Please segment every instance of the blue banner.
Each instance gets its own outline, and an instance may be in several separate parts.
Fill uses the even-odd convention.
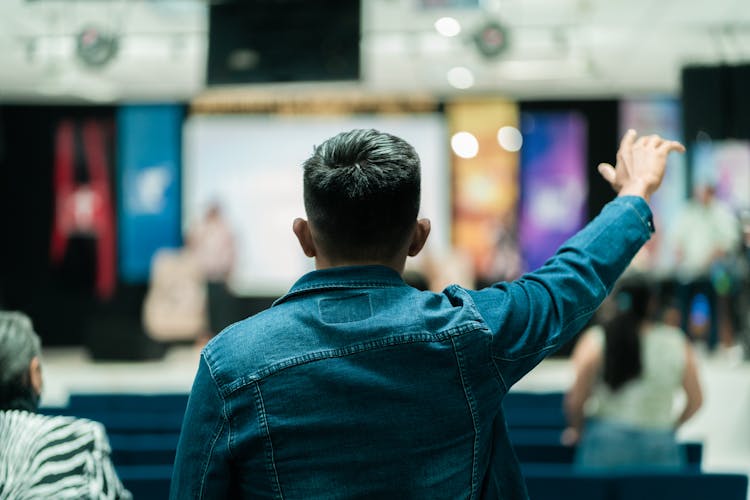
[[[182,245],[181,224],[180,177],[181,163],[181,133],[184,110],[180,105],[128,105],[119,108],[117,114],[117,184],[119,245],[118,249],[120,277],[123,281],[133,283],[146,282],[149,277],[152,257],[157,250],[167,247],[177,247]]]

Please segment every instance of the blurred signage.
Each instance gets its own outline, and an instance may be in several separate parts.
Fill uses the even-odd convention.
[[[181,136],[183,108],[176,105],[130,105],[121,107],[117,114],[118,163],[117,167],[118,189],[119,266],[122,279],[129,282],[145,282],[149,277],[152,258],[160,248],[181,246],[180,174]]]
[[[521,120],[524,143],[521,159],[521,202],[519,228],[520,242],[527,270],[535,270],[552,256],[563,243],[584,225],[586,218],[586,204],[588,189],[586,174],[587,124],[583,116],[575,112],[551,113],[524,113]]]

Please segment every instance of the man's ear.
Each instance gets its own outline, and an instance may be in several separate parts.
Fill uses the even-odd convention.
[[[317,255],[317,251],[314,242],[308,221],[301,218],[296,218],[293,223],[293,231],[297,238],[304,253],[307,257],[314,257]]]
[[[431,227],[430,219],[418,219],[417,221],[408,251],[408,256],[416,256],[421,251],[425,244],[430,233]]]
[[[29,367],[29,374],[31,386],[38,395],[41,395],[42,391],[43,384],[40,360],[38,356],[34,356],[31,361]]]

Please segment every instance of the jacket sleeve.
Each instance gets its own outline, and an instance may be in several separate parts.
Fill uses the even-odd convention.
[[[557,253],[540,268],[511,283],[498,283],[486,289],[468,292],[492,335],[492,354],[507,390],[544,358],[569,340],[583,328],[637,252],[653,232],[652,214],[645,199],[633,196],[622,196],[608,203],[597,217],[560,247]]]
[[[203,355],[202,354],[196,377],[190,394],[178,444],[171,485],[170,499],[228,498],[231,488],[231,461],[229,443],[230,432],[225,403]]]

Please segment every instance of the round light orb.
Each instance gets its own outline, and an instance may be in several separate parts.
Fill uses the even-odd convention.
[[[443,17],[435,21],[434,26],[437,32],[441,35],[447,37],[453,37],[457,35],[461,32],[461,25],[455,18],[451,17]]]
[[[459,157],[468,159],[475,157],[478,153],[479,147],[479,143],[476,137],[472,134],[464,130],[453,135],[451,139],[451,147],[454,153]]]
[[[504,149],[510,152],[515,152],[521,149],[523,142],[523,138],[521,132],[516,127],[510,126],[503,126],[498,130],[497,139],[500,146]]]
[[[447,72],[447,79],[450,85],[458,89],[467,89],[473,86],[475,81],[474,75],[468,68],[459,66],[451,69]]]

